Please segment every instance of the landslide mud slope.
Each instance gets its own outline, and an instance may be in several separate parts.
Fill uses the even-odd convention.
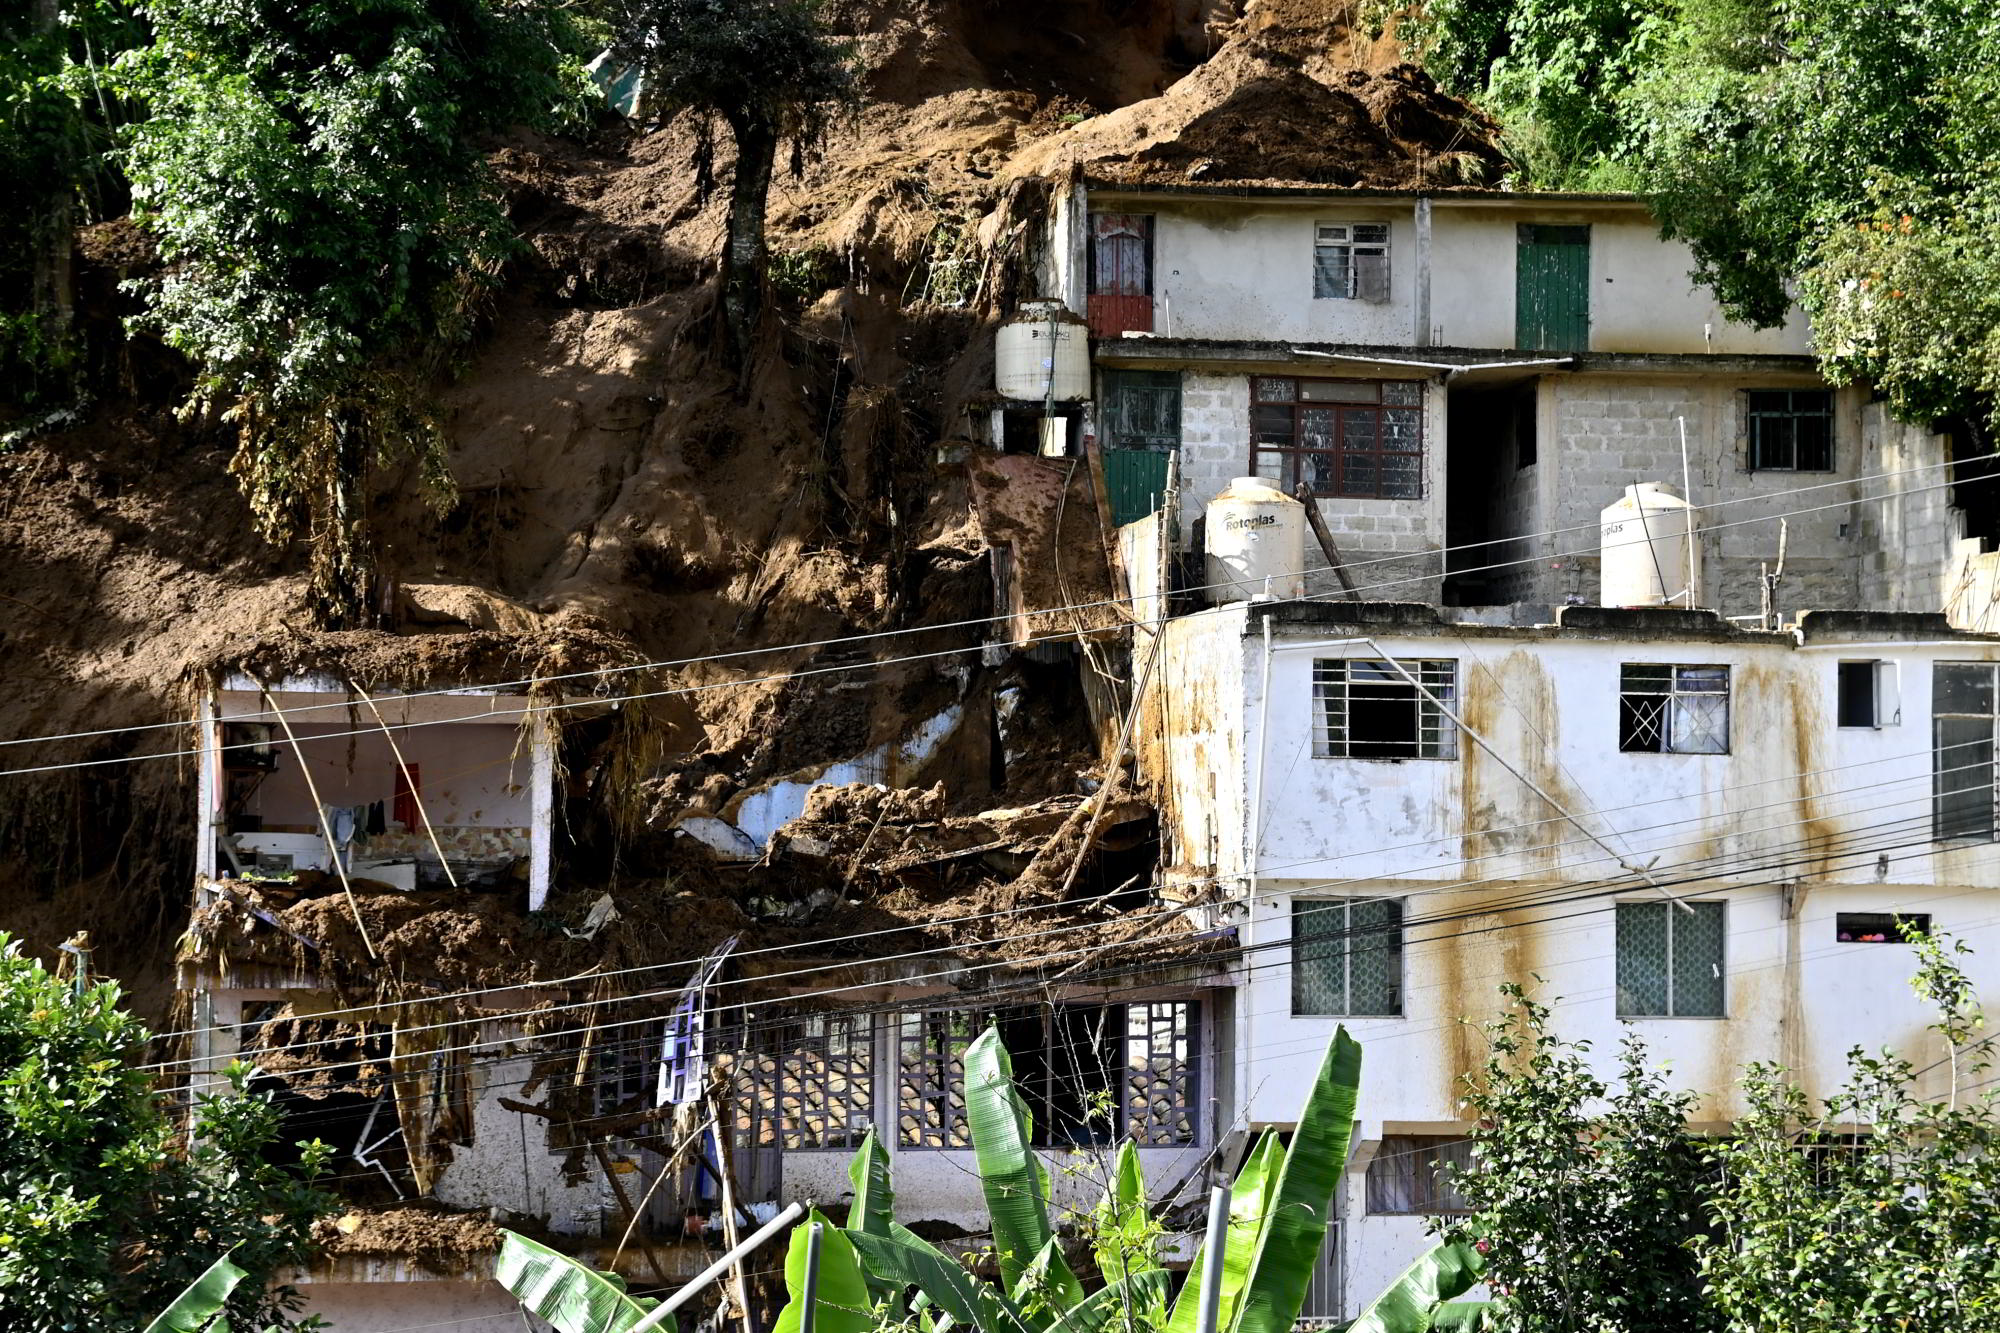
[[[1384,185],[1472,180],[1492,157],[1483,126],[1384,48],[1349,31],[1347,6],[1298,0],[1238,7],[1204,0],[919,0],[835,5],[866,71],[865,102],[772,198],[773,311],[744,384],[717,363],[713,283],[726,191],[696,192],[688,124],[643,133],[609,122],[588,142],[521,137],[492,155],[526,244],[457,379],[437,390],[450,418],[458,501],[440,517],[416,502],[413,476],[383,475],[374,500],[386,565],[401,585],[394,628],[377,635],[314,636],[298,612],[302,554],[260,541],[227,473],[227,428],[173,415],[181,372],[157,346],[132,344],[102,370],[97,406],[78,427],[1,457],[0,552],[10,576],[0,602],[0,738],[155,724],[186,716],[198,673],[255,645],[272,662],[352,655],[392,679],[546,672],[548,664],[664,660],[977,618],[991,609],[991,579],[962,464],[949,462],[965,401],[991,381],[991,324],[1029,291],[1024,236],[1045,202],[1035,175]],[[97,932],[101,964],[154,984],[186,915],[192,773],[184,756],[14,774],[0,783],[0,924],[44,952],[80,926]],[[975,654],[794,679],[788,673],[978,644],[974,628],[885,639],[859,650],[800,648],[664,672],[682,684],[744,683],[694,696],[697,730],[648,787],[656,823],[788,771],[850,757],[1002,679]],[[10,770],[181,750],[185,732],[161,730],[4,749]],[[1092,738],[1052,720],[1043,764],[1016,763],[1023,803],[1068,792]],[[108,310],[118,274],[144,270],[146,246],[95,244],[78,261]],[[994,803],[989,765],[939,775],[964,809]]]

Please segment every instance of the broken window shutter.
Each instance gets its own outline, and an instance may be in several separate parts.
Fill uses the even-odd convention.
[[[1361,300],[1374,303],[1386,303],[1390,298],[1389,256],[1386,248],[1356,247],[1352,260],[1355,274],[1355,295]]]

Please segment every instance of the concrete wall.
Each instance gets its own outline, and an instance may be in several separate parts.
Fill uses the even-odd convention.
[[[1423,496],[1417,500],[1321,498],[1318,504],[1357,583],[1379,589],[1379,597],[1435,601],[1441,581],[1439,557],[1431,553],[1443,544],[1447,484],[1444,395],[1436,381],[1425,382]],[[1181,519],[1183,532],[1194,533],[1208,503],[1235,477],[1250,475],[1251,370],[1239,374],[1184,372],[1182,382]],[[1307,541],[1308,592],[1314,595],[1337,594],[1341,588],[1315,542]],[[1294,367],[1282,373],[1312,378],[1353,378],[1310,367]],[[1276,460],[1267,456],[1261,474],[1277,479]]]
[[[1599,601],[1597,515],[1635,481],[1682,484],[1681,421],[1685,421],[1693,500],[1700,512],[1703,579],[1701,604],[1735,617],[1759,613],[1762,567],[1777,565],[1779,515],[1787,515],[1787,559],[1777,602],[1780,613],[1863,606],[1873,609],[1936,610],[1958,525],[1944,490],[1926,489],[1943,478],[1941,437],[1883,424],[1878,410],[1865,407],[1863,390],[1836,390],[1834,469],[1830,472],[1750,471],[1745,390],[1814,386],[1811,376],[1650,376],[1596,373],[1544,375],[1538,402],[1541,439],[1530,502],[1505,508],[1505,519],[1520,540],[1487,558],[1531,561],[1506,572],[1503,600],[1551,603]],[[1887,472],[1906,473],[1888,483],[1858,480]],[[1884,504],[1873,499],[1887,492],[1897,497]]]
[[[438,826],[525,827],[531,825],[531,754],[515,725],[466,723],[415,728],[398,736],[404,760],[417,769],[426,814]],[[393,802],[398,778],[397,760],[387,739],[379,730],[350,735],[356,726],[324,722],[294,725],[321,799],[329,805]],[[277,769],[264,781],[250,803],[250,812],[262,814],[267,826],[284,826],[317,832],[317,813],[295,754],[281,744]]]
[[[1591,225],[1591,351],[1741,354],[1807,352],[1809,336],[1802,315],[1778,330],[1758,330],[1726,320],[1712,295],[1692,283],[1693,258],[1682,242],[1661,240],[1657,226],[1637,203],[1433,198],[1427,295],[1415,199],[1261,198],[1091,191],[1090,210],[1150,213],[1155,219],[1154,329],[1177,338],[1511,349],[1515,344],[1516,225],[1523,223]],[[1378,222],[1390,226],[1391,286],[1386,302],[1314,297],[1312,275],[1315,222]]]
[[[327,1321],[331,1333],[380,1333],[446,1324],[455,1333],[538,1333],[550,1327],[537,1318],[525,1315],[518,1301],[493,1281],[468,1279],[386,1282],[314,1282],[301,1287],[306,1299],[302,1313],[317,1314]]]

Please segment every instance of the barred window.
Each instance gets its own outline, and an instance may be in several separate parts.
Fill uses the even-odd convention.
[[[1825,390],[1751,390],[1747,396],[1747,421],[1749,441],[1749,465],[1752,470],[1825,471],[1833,470],[1833,419],[1832,394]]]
[[[1616,904],[1616,940],[1617,1004],[1619,1017],[1725,1017],[1723,973],[1726,905],[1720,902],[1692,902],[1687,912],[1671,901]]]
[[[1313,664],[1317,731],[1313,753],[1320,758],[1453,759],[1458,756],[1457,728],[1443,710],[1455,704],[1456,660],[1411,660],[1402,662],[1402,671],[1382,660],[1320,659]],[[1423,687],[1414,687],[1404,673]]]
[[[1365,1016],[1401,1016],[1402,906],[1401,899],[1292,899],[1292,1012],[1296,1015]]]
[[[955,1011],[904,1014],[901,1019],[898,1061],[898,1145],[905,1148],[969,1148],[971,1141],[965,1103],[965,1051],[989,1023],[998,1027],[1012,1063],[1016,1084],[1032,1118],[1034,1145],[1044,1147],[1110,1142],[1127,1135],[1144,1147],[1195,1143],[1198,1084],[1198,1005],[1181,1000],[1125,1005],[1049,1005],[982,1013]]]
[[[1411,380],[1337,380],[1260,376],[1252,378],[1252,472],[1291,494],[1301,482],[1322,497],[1421,499],[1423,435],[1422,384]]]
[[[1621,667],[1620,727],[1619,748],[1625,752],[1721,754],[1729,753],[1729,701],[1730,667],[1713,665],[1626,664]]]
[[[1314,268],[1314,299],[1357,299],[1374,303],[1387,302],[1390,297],[1389,264],[1389,225],[1381,223],[1318,223],[1315,229]]]
[[[1369,1214],[1460,1214],[1472,1211],[1454,1185],[1455,1176],[1472,1170],[1473,1140],[1459,1135],[1384,1135],[1366,1173],[1366,1207]]]
[[[1939,839],[1994,839],[1996,835],[1995,772],[1996,696],[1995,665],[1987,663],[1935,663],[1933,670],[1934,786],[1934,836]]]

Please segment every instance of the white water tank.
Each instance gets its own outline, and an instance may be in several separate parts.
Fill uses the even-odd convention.
[[[1307,520],[1303,505],[1259,477],[1238,477],[1210,501],[1206,509],[1206,578],[1213,601],[1223,603],[1262,597],[1293,598],[1305,595],[1306,539]]]
[[[1077,400],[1089,397],[1088,326],[1057,300],[1025,301],[1013,319],[1001,326],[996,335],[996,391],[1005,397],[1020,400]]]
[[[1668,484],[1642,483],[1626,487],[1621,498],[1600,513],[1600,604],[1608,607],[1691,606],[1699,577],[1699,542],[1690,540],[1690,531],[1696,531],[1694,509]]]

